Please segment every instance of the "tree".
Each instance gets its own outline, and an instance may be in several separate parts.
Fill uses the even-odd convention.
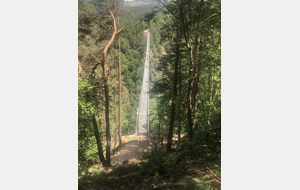
[[[172,140],[174,127],[175,117],[175,108],[177,101],[177,91],[178,73],[178,67],[180,60],[180,53],[179,49],[181,41],[182,32],[181,31],[181,26],[180,15],[182,14],[179,14],[179,18],[177,18],[175,22],[176,28],[176,34],[175,53],[174,70],[173,91],[172,100],[171,111],[170,122],[168,138],[167,149],[168,151],[171,150]]]
[[[121,43],[120,45],[121,38],[121,34],[119,34],[119,55],[118,64],[119,62],[118,66],[119,70],[118,74],[119,78],[119,146],[122,146],[122,136],[121,119],[121,84],[122,86],[121,81]],[[120,29],[120,24],[119,17],[118,18],[119,27]]]
[[[111,133],[110,115],[114,114],[119,115],[119,120],[118,133],[120,144],[122,143],[121,139],[122,133],[128,134],[132,129],[135,119],[132,113],[136,110],[138,98],[138,93],[140,89],[142,74],[138,69],[139,63],[142,56],[140,50],[136,50],[146,42],[139,40],[143,38],[143,32],[146,26],[143,22],[137,21],[129,21],[123,20],[120,16],[118,19],[118,29],[116,26],[116,15],[121,15],[119,2],[109,1],[101,1],[97,0],[88,2],[79,2],[78,17],[78,68],[80,76],[84,75],[89,84],[88,89],[80,89],[80,95],[89,89],[89,101],[99,113],[92,113],[98,116],[96,122],[101,144],[106,154],[106,159],[103,165],[110,165],[111,135],[116,135],[115,128]],[[114,101],[110,101],[110,88],[119,91],[119,112],[118,114],[116,109],[109,109]],[[90,126],[89,130],[95,137],[95,144],[93,151],[100,150],[100,147],[96,149],[96,144],[99,144],[95,132],[93,115],[89,115],[84,125]],[[131,48],[129,44],[128,33],[133,39],[137,39]],[[119,41],[114,40],[116,35],[120,34],[122,31],[122,37],[119,35]],[[113,86],[117,81],[119,84],[119,88]],[[135,33],[129,34],[133,28]],[[119,64],[116,64],[115,60],[119,60]],[[120,26],[123,22],[124,26]]]
[[[105,84],[104,83],[105,95],[105,110],[106,128],[106,139],[107,143],[106,150],[106,160],[105,165],[111,165],[110,155],[111,139],[110,132],[109,113],[109,79],[107,75],[106,64],[106,58],[108,49],[112,43],[115,37],[117,31],[115,18],[113,13],[108,7],[108,11],[111,16],[113,20],[113,26],[114,30],[111,38],[107,45],[105,47],[103,51],[103,59],[100,63],[103,69],[103,76]],[[115,7],[115,11],[117,8],[118,7]]]
[[[171,102],[169,118],[168,150],[170,150],[172,140],[171,139],[174,129],[177,125],[178,140],[182,132],[186,132],[191,141],[195,132],[200,132],[201,126],[205,126],[205,130],[211,128],[211,120],[218,121],[220,110],[219,104],[220,82],[220,69],[219,65],[220,55],[220,0],[205,1],[203,0],[198,1],[192,0],[175,0],[166,5],[162,2],[164,9],[161,9],[167,22],[160,30],[164,30],[161,34],[162,43],[167,54],[160,59],[160,63],[155,69],[157,73],[162,71],[162,75],[156,79],[154,87],[156,93],[161,94],[160,98],[167,99]],[[177,43],[179,31],[182,31],[182,37],[181,42]],[[168,89],[171,84],[174,89],[161,91],[164,89]],[[178,87],[179,89],[179,98],[176,93]],[[184,98],[182,94],[188,95]],[[179,104],[172,103],[179,101]]]

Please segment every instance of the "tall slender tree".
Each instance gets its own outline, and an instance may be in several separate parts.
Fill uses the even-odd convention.
[[[167,151],[171,150],[172,141],[174,125],[175,117],[175,110],[177,98],[177,92],[178,74],[178,65],[180,60],[179,59],[180,53],[179,49],[181,41],[181,27],[180,29],[181,23],[179,19],[177,19],[176,24],[176,36],[175,53],[174,70],[173,89],[172,101],[171,108],[170,123],[169,130],[167,147]]]
[[[119,57],[118,61],[119,59],[118,65],[119,71],[118,69],[119,83],[119,146],[122,146],[122,136],[121,119],[121,85],[122,87],[121,80],[121,43],[120,45],[121,37],[121,32],[119,35]],[[118,26],[120,29],[120,24],[119,17],[118,18]]]
[[[107,143],[106,148],[106,161],[105,165],[111,165],[110,153],[111,143],[110,127],[109,118],[109,79],[107,75],[106,65],[106,61],[107,53],[108,49],[112,43],[115,37],[117,31],[116,27],[116,23],[115,18],[113,13],[110,9],[108,10],[113,20],[113,26],[114,30],[111,38],[107,45],[105,47],[103,53],[103,60],[101,64],[103,69],[103,75],[105,83],[104,82],[105,94],[105,110],[106,128],[106,139]]]

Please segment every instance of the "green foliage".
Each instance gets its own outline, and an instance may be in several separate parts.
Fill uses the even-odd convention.
[[[153,57],[151,73],[153,85],[151,89],[156,103],[155,107],[156,111],[151,111],[156,115],[152,116],[154,127],[158,126],[158,122],[159,114],[166,112],[163,124],[167,131],[170,120],[170,105],[172,98],[174,78],[174,68],[176,36],[177,26],[181,34],[181,42],[179,46],[180,52],[179,56],[181,67],[179,74],[177,86],[177,90],[176,111],[174,132],[177,133],[180,126],[182,135],[188,131],[188,113],[189,101],[192,101],[191,120],[195,121],[194,134],[212,130],[215,126],[220,125],[221,101],[221,66],[221,52],[220,45],[221,41],[220,14],[220,0],[212,1],[177,0],[165,4],[167,7],[164,15],[156,15],[151,17],[150,25],[152,36],[151,47],[154,54]],[[193,79],[193,89],[189,89],[189,84]],[[179,19],[180,14],[185,14],[184,20]],[[189,46],[192,46],[192,56],[190,52]],[[163,51],[167,53],[163,55],[158,53]],[[195,58],[193,65],[191,57]],[[189,8],[194,6],[194,10]],[[210,152],[206,156],[210,157]],[[188,96],[191,92],[191,97]]]
[[[199,177],[192,178],[194,177],[186,176],[184,178],[184,182],[185,180],[184,188],[182,189],[186,189],[189,190],[187,189],[203,190],[213,190],[213,189],[209,184],[205,183],[204,184],[205,180],[204,181],[203,176],[201,172],[198,176]]]
[[[104,89],[98,87],[104,85],[103,75],[103,71],[99,62],[103,60],[103,50],[110,39],[113,25],[112,19],[101,15],[107,15],[107,7],[114,7],[112,1],[107,2],[99,1],[79,1],[78,6],[78,60],[82,68],[85,79],[78,77],[78,160],[81,165],[85,165],[86,159],[95,160],[97,157],[97,149],[93,125],[94,116],[96,118],[101,138],[106,132],[102,130],[104,122]],[[108,76],[110,83],[110,107],[114,108],[113,92],[116,96],[116,103],[118,106],[118,95],[119,91],[118,84],[118,52],[119,48],[118,39],[120,33],[121,36],[121,69],[122,79],[121,116],[122,135],[134,134],[135,130],[136,115],[143,71],[139,69],[143,63],[144,51],[146,46],[144,32],[148,28],[148,24],[143,21],[124,16],[131,10],[119,5],[120,1],[116,1],[120,11],[115,14],[116,21],[120,12],[120,27],[125,27],[115,38],[108,51],[106,59]],[[111,135],[114,142],[115,130],[119,122],[115,119],[118,114],[118,108],[116,109],[110,109],[110,113]],[[135,12],[138,9],[133,8]]]
[[[217,161],[220,159],[221,151],[221,130],[220,126],[215,126],[210,133],[208,132],[195,133],[195,134],[192,140],[187,142],[184,146],[181,147],[182,152],[180,156],[178,157],[178,161],[183,160],[188,160],[186,159],[195,160],[200,158],[204,158],[206,161],[213,162]]]
[[[169,185],[163,185],[175,181],[174,185],[183,189],[199,189],[208,190],[213,189],[206,183],[207,179],[202,176],[202,171],[193,175],[189,174],[188,168],[192,168],[193,164],[209,166],[212,171],[219,174],[221,169],[219,165],[221,150],[221,57],[220,0],[210,1],[174,0],[166,2],[167,8],[151,10],[155,4],[136,7],[120,6],[120,27],[127,26],[124,30],[117,35],[107,54],[107,66],[110,83],[110,107],[114,108],[113,93],[115,93],[118,105],[118,39],[118,35],[121,34],[122,94],[122,104],[121,108],[122,118],[122,134],[126,135],[135,133],[136,111],[138,104],[143,74],[144,54],[146,46],[144,31],[149,28],[151,32],[150,43],[151,51],[150,58],[150,128],[151,134],[158,135],[159,123],[161,130],[161,135],[165,137],[168,132],[170,120],[170,112],[173,88],[176,33],[179,13],[183,7],[185,16],[180,29],[182,33],[182,39],[180,45],[180,58],[181,69],[179,73],[181,80],[177,87],[177,97],[174,133],[178,133],[179,128],[182,135],[186,135],[188,130],[189,82],[193,79],[197,88],[193,89],[193,99],[192,121],[196,121],[193,130],[193,138],[188,140],[185,136],[178,144],[180,148],[176,151],[167,153],[162,151],[150,153],[143,158],[148,160],[133,166],[118,166],[109,174],[103,173],[96,168],[86,170],[88,166],[87,160],[94,161],[97,157],[97,150],[92,122],[96,115],[97,124],[100,129],[104,121],[98,117],[98,105],[103,104],[103,89],[93,87],[103,85],[103,71],[95,57],[102,61],[103,50],[111,36],[112,26],[112,19],[96,16],[105,13],[106,9],[105,2],[100,1],[86,2],[79,2],[78,21],[78,58],[83,69],[85,79],[78,78],[78,147],[79,173],[85,173],[81,176],[80,181],[92,179],[95,190],[102,186],[113,189],[119,189],[120,185],[116,188],[116,183],[126,177],[126,183],[130,188],[147,189],[151,188],[172,189]],[[110,109],[110,120],[112,133],[117,125],[115,118],[118,114],[118,109]],[[191,66],[191,56],[189,52],[189,40],[193,49],[194,56],[198,57],[195,61],[195,66]],[[184,183],[176,184],[177,179],[184,179]],[[199,70],[198,74],[190,72]],[[102,136],[103,131],[99,130]],[[201,43],[197,43],[198,38]],[[100,107],[101,111],[105,108]],[[143,17],[146,12],[149,13]],[[83,190],[85,186],[81,186]]]
[[[87,160],[88,159],[94,159],[96,155],[95,156],[96,147],[95,143],[93,143],[94,136],[93,131],[91,120],[95,112],[95,110],[93,102],[86,97],[86,93],[92,91],[87,88],[90,87],[88,80],[84,79],[78,78],[78,89],[80,89],[79,93],[78,94],[78,160],[81,164]],[[86,91],[83,94],[82,91]]]
[[[87,99],[85,93],[79,93],[78,96],[78,111],[79,115],[88,117],[92,116],[95,112],[95,109],[93,103]],[[90,91],[92,90],[87,88],[91,86],[88,80],[84,79],[78,78],[78,89],[85,91],[87,94]]]

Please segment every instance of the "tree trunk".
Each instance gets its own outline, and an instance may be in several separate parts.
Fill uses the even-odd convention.
[[[114,147],[116,147],[117,143],[118,139],[117,141],[118,137],[118,119],[117,110],[116,101],[115,94],[116,94],[114,89],[114,98],[115,112],[116,117],[115,124],[115,135],[114,133],[115,137],[114,141],[115,139],[114,144],[115,142]]]
[[[197,117],[196,119],[196,114],[198,106],[198,102],[199,86],[199,81],[201,69],[201,43],[200,36],[197,35],[195,42],[196,41],[195,47],[196,45],[196,52],[195,50],[194,60],[197,60],[197,57],[198,51],[200,55],[198,60],[198,64],[195,64],[195,77],[194,75],[195,84],[193,88],[193,115],[194,119],[193,124],[193,128],[192,126],[193,132],[196,125]],[[198,29],[200,30],[199,26],[198,24]],[[198,45],[198,44],[200,44],[200,49]]]
[[[181,18],[180,16],[182,23],[183,33],[185,38],[185,42],[186,46],[189,51],[190,59],[189,71],[188,88],[188,111],[187,115],[188,123],[188,135],[189,139],[192,139],[192,131],[193,127],[192,114],[193,105],[192,98],[192,93],[194,82],[194,65],[193,52],[193,48],[191,44],[190,34],[188,21],[187,20],[187,15],[185,15],[189,12],[185,10],[183,5],[180,8],[180,14],[182,14]]]
[[[118,72],[119,78],[119,144],[120,148],[122,145],[122,135],[121,131],[122,133],[121,126],[121,46],[120,44],[121,34],[119,34],[119,74]],[[119,16],[118,19],[119,21]],[[120,26],[119,27],[120,29]]]
[[[190,55],[190,66],[189,75],[188,92],[188,135],[189,139],[192,139],[193,133],[193,123],[192,119],[193,107],[193,98],[192,100],[193,95],[194,77],[194,65],[193,54],[192,47],[191,45],[189,49]]]
[[[213,84],[216,73],[216,71],[215,71],[211,80],[210,85],[210,89],[209,102],[210,102],[209,106],[210,104],[209,108],[207,122],[208,122],[208,126],[210,129],[211,123],[211,117],[212,113],[211,112],[212,106],[214,103],[215,98],[218,93],[219,89],[218,88],[220,84],[221,83],[217,83],[216,90],[214,96],[213,95]]]
[[[103,122],[99,122],[102,124],[101,127],[101,135],[103,143],[107,142],[106,141],[104,133],[104,129],[106,128],[106,124],[105,117],[103,117]],[[102,115],[100,109],[98,109],[99,117],[99,121],[102,121],[102,116],[101,118]],[[101,110],[103,110],[103,104],[101,104]],[[103,114],[103,111],[102,112]]]
[[[159,124],[158,128],[159,138],[161,135],[161,117],[162,117],[160,113],[159,120]]]
[[[82,79],[84,78],[83,72],[81,66],[80,62],[79,61],[78,59],[78,69]]]
[[[186,7],[182,5],[180,7],[180,12],[184,15],[181,17],[184,34],[186,46],[189,51],[190,64],[189,71],[188,94],[188,135],[189,139],[192,139],[194,130],[196,123],[196,119],[195,115],[197,107],[197,99],[198,91],[197,84],[197,79],[199,76],[197,72],[198,71],[197,66],[195,63],[197,60],[198,49],[198,45],[200,38],[200,22],[196,19],[201,18],[202,14],[202,6],[205,1],[201,0],[200,5],[192,9],[192,5]],[[192,10],[197,9],[197,13],[192,15]],[[197,28],[192,27],[197,22]],[[185,7],[188,9],[186,11]]]
[[[182,114],[181,116],[182,112],[182,88],[181,83],[182,85],[181,72],[181,59],[179,62],[179,77],[178,75],[179,79],[179,115],[178,124],[179,122],[178,127],[178,141],[182,140],[181,139],[181,120]]]
[[[100,161],[100,162],[105,163],[105,159],[103,153],[102,145],[100,139],[100,137],[97,124],[95,116],[93,116],[93,120],[92,121],[93,123],[94,133],[96,140],[98,150],[98,154]]]
[[[98,115],[99,127],[101,130],[100,135],[100,139],[102,136],[102,141],[105,142],[104,136],[103,133],[104,129],[102,123],[104,123],[100,121],[102,121],[101,114],[100,105],[99,103],[97,107],[98,111]],[[103,111],[103,106],[102,109]]]
[[[107,141],[106,150],[106,161],[105,165],[106,165],[110,166],[111,164],[110,154],[111,140],[110,132],[109,115],[109,79],[106,72],[106,58],[108,49],[113,41],[115,37],[116,33],[116,25],[115,18],[112,12],[109,9],[109,12],[113,19],[114,29],[114,31],[111,39],[108,43],[104,49],[103,54],[103,61],[101,65],[102,65],[103,71],[103,76],[105,84],[104,83],[105,95],[105,110],[106,128],[106,143]]]
[[[106,161],[105,165],[111,165],[110,155],[111,139],[110,133],[109,116],[109,81],[106,72],[106,68],[104,64],[103,68],[104,72],[105,88],[105,109],[106,127]]]
[[[174,69],[173,92],[171,110],[171,116],[170,121],[168,138],[167,147],[167,151],[170,151],[171,149],[173,133],[175,117],[175,109],[177,97],[177,86],[178,78],[177,80],[178,75],[178,71],[179,55],[180,54],[179,49],[180,44],[181,40],[181,32],[179,24],[176,27],[176,39],[175,56]],[[179,23],[178,21],[177,23]]]

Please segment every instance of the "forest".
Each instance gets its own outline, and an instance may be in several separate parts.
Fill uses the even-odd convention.
[[[193,189],[206,190],[221,189],[221,0],[155,0],[133,1],[109,0],[78,0],[78,190],[122,189],[135,190],[150,189]],[[142,88],[148,31],[150,35],[149,74],[149,136],[137,134],[137,114]]]

